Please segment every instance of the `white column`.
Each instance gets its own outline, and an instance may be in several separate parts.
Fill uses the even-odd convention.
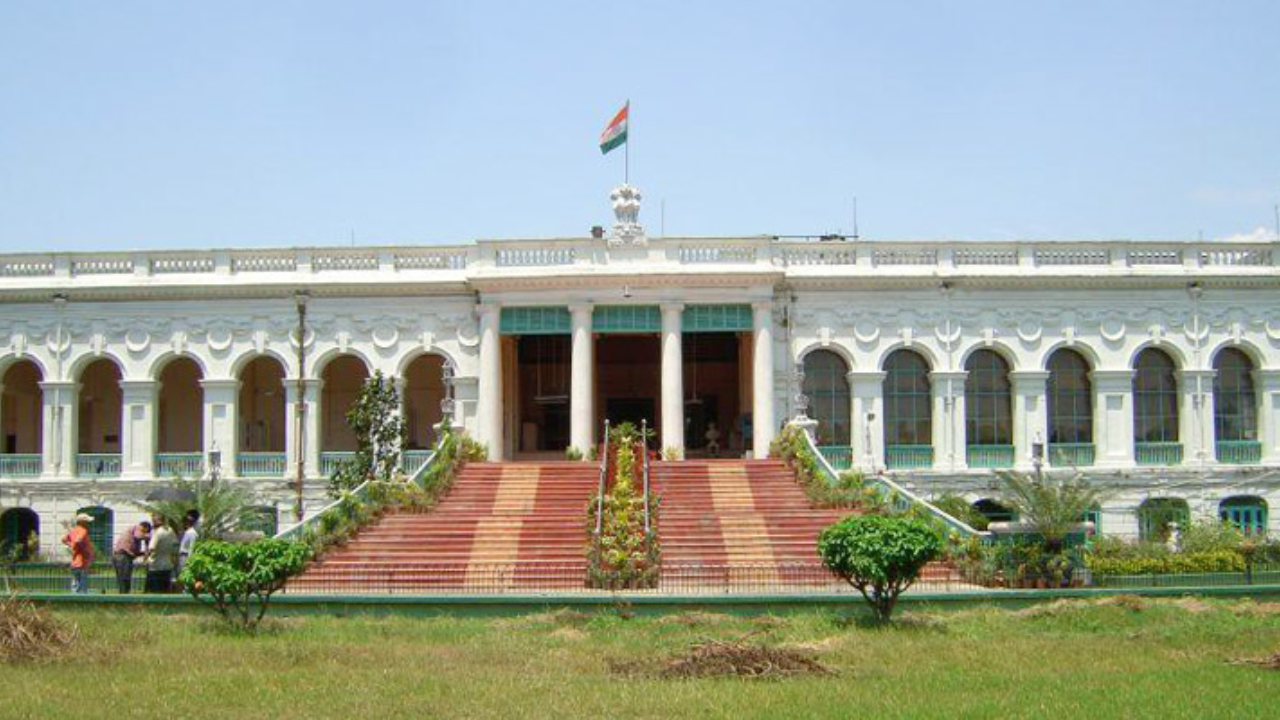
[[[1179,394],[1179,438],[1183,446],[1183,464],[1188,465],[1205,465],[1216,462],[1214,442],[1213,411],[1213,387],[1216,371],[1210,370],[1183,370],[1178,372]]]
[[[757,458],[767,458],[770,444],[775,434],[774,357],[772,302],[758,302],[753,304],[753,445],[753,456]]]
[[[128,477],[154,477],[154,463],[158,426],[158,399],[159,383],[151,380],[121,382],[123,412],[121,447],[122,475]]]
[[[684,448],[683,373],[682,342],[682,322],[684,305],[679,303],[666,303],[661,306],[662,318],[661,355],[661,409],[662,417],[660,445],[665,453],[669,447],[678,451],[677,457],[682,457]]]
[[[499,334],[500,307],[496,305],[479,305],[480,327],[477,441],[488,445],[490,460],[497,461],[503,459],[503,388],[501,338]]]
[[[586,457],[594,443],[594,339],[592,329],[592,306],[588,304],[570,305],[571,324],[570,444]]]
[[[236,461],[236,454],[238,450],[238,414],[237,409],[240,386],[240,381],[235,379],[201,380],[203,391],[203,426],[204,430],[203,449],[207,460],[211,451],[216,450],[220,452],[221,460],[221,475],[226,478],[235,475]],[[206,468],[207,473],[212,468]]]
[[[78,394],[80,385],[74,382],[51,381],[38,383],[42,391],[41,433],[43,473],[44,477],[71,477],[74,473],[75,458],[78,442]]]
[[[1132,387],[1134,371],[1127,370],[1095,370],[1090,375],[1094,396],[1094,420],[1095,466],[1102,468],[1120,468],[1135,466],[1133,427]]]
[[[1258,396],[1258,437],[1262,445],[1261,452],[1261,463],[1271,465],[1280,464],[1280,370],[1256,370],[1253,375]],[[1274,519],[1272,522],[1280,522],[1280,511],[1271,514]]]
[[[887,373],[880,371],[852,371],[847,374],[852,396],[851,409],[851,444],[855,451],[852,465],[870,473],[885,466],[884,457],[884,431],[883,384]]]
[[[1048,460],[1047,443],[1047,383],[1050,373],[1046,371],[1014,371],[1009,374],[1013,396],[1013,440],[1015,448],[1015,468],[1025,470],[1032,468],[1032,444],[1038,441],[1045,444],[1046,461]]]
[[[968,373],[964,371],[936,371],[930,373],[933,397],[933,431],[934,467],[938,469],[961,470],[968,468],[965,441],[965,383]]]
[[[301,448],[299,447],[298,396],[299,390],[297,378],[287,378],[285,382],[286,388],[286,442],[288,461],[287,477],[296,479],[296,469],[299,450],[303,453],[304,475],[309,478],[319,477],[319,467],[321,410],[320,405],[323,383],[321,379],[304,380],[302,411],[303,415],[302,423]]]

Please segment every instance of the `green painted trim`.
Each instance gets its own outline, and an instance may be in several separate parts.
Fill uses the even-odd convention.
[[[503,335],[564,335],[571,334],[571,316],[567,307],[559,306],[536,306],[532,307],[503,307],[500,312],[499,333]]]
[[[661,331],[661,314],[658,306],[644,305],[613,305],[609,306],[595,306],[593,313],[593,331],[597,333],[645,333]]]
[[[684,309],[682,317],[682,333],[721,332],[740,332],[753,330],[753,315],[751,306],[747,304],[711,304],[707,305],[689,305]]]

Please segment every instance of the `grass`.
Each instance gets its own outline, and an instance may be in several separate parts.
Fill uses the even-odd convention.
[[[1018,717],[1275,717],[1280,671],[1227,664],[1234,658],[1268,656],[1280,650],[1280,603],[1120,599],[1059,602],[1018,611],[984,608],[943,613],[905,612],[896,627],[878,629],[828,612],[747,618],[701,613],[625,620],[614,614],[551,613],[510,618],[298,617],[273,620],[259,638],[230,634],[205,616],[59,609],[57,616],[80,626],[79,650],[60,659],[0,667],[0,717],[130,717],[148,714],[201,718],[555,717],[567,718]],[[611,664],[669,658],[707,639],[742,639],[809,650],[839,675],[756,681],[737,679],[658,680],[611,675]]]

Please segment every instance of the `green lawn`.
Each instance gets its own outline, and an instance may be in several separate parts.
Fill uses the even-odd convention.
[[[277,620],[261,638],[228,635],[205,616],[60,609],[58,616],[78,624],[84,641],[76,656],[32,665],[0,666],[0,718],[42,717],[327,718],[456,718],[777,717],[904,717],[1273,718],[1280,715],[1280,671],[1228,665],[1227,659],[1280,653],[1280,605],[1146,599],[1137,610],[1116,603],[1072,601],[1020,611],[991,609],[905,613],[898,628],[867,628],[821,613],[755,618],[687,615],[625,620],[613,615],[548,614],[513,618],[300,617]],[[614,677],[608,671],[609,661],[668,656],[703,638],[731,639],[749,634],[771,643],[806,646],[840,675],[759,682],[735,679],[671,681]]]

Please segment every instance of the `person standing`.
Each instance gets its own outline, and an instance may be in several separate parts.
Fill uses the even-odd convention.
[[[147,521],[143,521],[121,532],[114,542],[112,550],[112,563],[116,576],[119,594],[131,594],[132,578],[135,561],[146,553],[150,537],[152,525]]]
[[[183,520],[184,528],[179,545],[178,554],[178,561],[174,572],[176,577],[180,577],[182,570],[194,549],[199,536],[197,528],[200,518],[199,510],[191,509],[185,514]]]
[[[71,591],[78,594],[87,594],[89,590],[89,574],[97,552],[89,535],[89,526],[94,522],[94,518],[88,514],[80,513],[75,518],[75,525],[60,541],[71,550],[72,557],[70,566],[72,578]]]
[[[148,569],[144,589],[146,593],[171,593],[174,563],[177,547],[177,538],[174,532],[166,525],[163,517],[157,514],[152,517],[153,527],[146,560]]]

